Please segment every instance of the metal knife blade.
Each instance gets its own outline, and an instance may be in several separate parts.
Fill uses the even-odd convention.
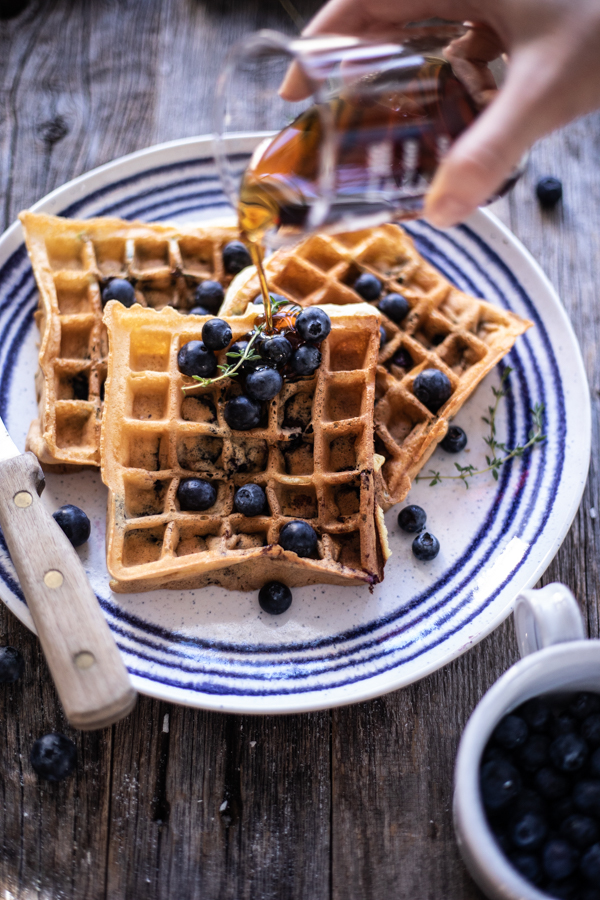
[[[0,419],[0,461],[2,461],[10,459],[21,454],[11,438],[1,418]]]

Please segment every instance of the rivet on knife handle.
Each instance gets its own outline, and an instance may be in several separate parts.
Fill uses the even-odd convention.
[[[36,458],[30,453],[0,462],[0,524],[47,661],[67,718],[74,727],[87,730],[105,727],[126,715],[134,707],[136,695],[118,649],[77,554],[64,533],[46,510],[38,496],[43,486],[43,476]]]

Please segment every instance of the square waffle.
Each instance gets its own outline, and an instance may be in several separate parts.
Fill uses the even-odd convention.
[[[377,398],[375,407],[376,451],[384,457],[382,502],[385,509],[405,498],[415,477],[448,431],[448,424],[485,375],[506,355],[516,340],[532,323],[496,306],[458,290],[418,253],[412,240],[398,225],[388,225],[342,235],[313,234],[297,245],[276,252],[264,263],[269,288],[301,305],[353,304],[362,298],[351,287],[362,272],[373,273],[383,284],[382,294],[401,293],[411,308],[400,326],[379,312],[387,339],[380,348],[377,372]],[[449,376],[453,394],[435,415],[415,397],[412,386],[417,375],[426,368],[437,368]],[[242,315],[260,291],[255,268],[248,268],[237,276],[228,289],[220,315]]]
[[[168,305],[186,312],[192,307],[195,287],[203,280],[214,279],[227,286],[232,278],[224,273],[221,253],[222,247],[237,236],[237,230],[228,227],[186,228],[102,218],[81,221],[25,212],[20,217],[40,296],[36,318],[41,336],[36,386],[40,416],[31,424],[26,447],[33,451],[45,467],[66,470],[76,466],[99,466],[100,427],[108,349],[106,332],[102,322],[101,290],[109,277],[130,278],[136,287],[137,300],[141,305],[159,309]]]
[[[194,588],[213,583],[232,589],[254,589],[275,578],[291,586],[315,583],[372,584],[382,579],[387,547],[382,513],[377,501],[378,459],[374,453],[373,422],[376,365],[379,342],[379,319],[367,305],[326,308],[332,319],[332,331],[322,345],[322,364],[313,376],[286,380],[280,394],[266,406],[261,426],[247,432],[229,429],[222,414],[226,401],[242,390],[235,378],[183,393],[182,388],[194,381],[178,372],[177,351],[190,340],[200,340],[205,317],[182,317],[168,307],[159,312],[135,306],[128,310],[115,301],[107,304],[104,317],[109,337],[108,375],[102,433],[102,476],[109,489],[107,524],[107,563],[115,591],[138,591],[160,588]],[[206,477],[218,488],[216,506],[203,513],[181,512],[175,495],[181,478]],[[319,537],[318,558],[301,558],[276,543],[284,523],[301,518],[313,526]],[[261,485],[267,493],[269,514],[248,518],[233,510],[233,490],[250,481]],[[242,317],[229,319],[235,342],[252,330],[257,309]]]

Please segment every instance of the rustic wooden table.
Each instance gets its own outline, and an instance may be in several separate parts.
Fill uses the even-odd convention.
[[[142,698],[130,718],[107,731],[75,735],[65,722],[36,639],[0,603],[0,644],[11,643],[24,653],[27,673],[19,683],[0,689],[0,718],[6,731],[0,743],[0,895],[7,898],[149,898],[362,900],[482,897],[459,860],[451,822],[452,770],[460,732],[479,697],[518,656],[510,621],[461,658],[414,686],[362,705],[298,716],[251,717],[200,712]],[[210,131],[209,114],[215,78],[227,46],[240,35],[264,26],[293,31],[287,0],[33,0],[14,18],[15,0],[0,0],[0,46],[0,172],[2,226],[10,225],[19,211],[70,178],[119,155],[162,141]],[[533,151],[526,176],[496,211],[538,259],[560,292],[580,339],[592,390],[595,448],[597,444],[600,363],[596,357],[600,319],[597,297],[600,220],[600,114],[588,118],[543,141]],[[600,507],[594,454],[589,483],[574,526],[542,581],[562,580],[573,589],[582,604],[591,636],[598,637],[598,519],[590,518],[591,507]],[[57,786],[38,781],[27,759],[33,739],[55,729],[74,735],[80,759],[75,777]],[[566,199],[555,213],[541,213],[532,188],[542,174],[554,174],[563,180]],[[301,16],[309,19],[319,0],[295,0]]]

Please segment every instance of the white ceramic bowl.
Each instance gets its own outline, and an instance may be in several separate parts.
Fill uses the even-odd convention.
[[[529,699],[548,693],[566,693],[584,690],[600,692],[600,641],[586,640],[581,615],[576,601],[569,589],[560,584],[551,584],[540,590],[525,591],[519,596],[514,614],[519,646],[523,658],[506,672],[484,696],[469,719],[460,743],[456,762],[453,810],[456,835],[461,855],[473,878],[487,895],[495,900],[547,900],[548,896],[523,878],[503,854],[487,822],[479,788],[479,772],[482,754],[492,732],[501,718]]]

